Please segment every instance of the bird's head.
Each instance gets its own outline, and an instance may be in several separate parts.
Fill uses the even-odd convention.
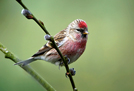
[[[68,27],[70,31],[69,32],[73,34],[75,33],[76,34],[80,34],[82,38],[87,38],[88,33],[89,34],[86,22],[84,20],[80,19],[77,19],[75,20],[71,23],[70,23]]]

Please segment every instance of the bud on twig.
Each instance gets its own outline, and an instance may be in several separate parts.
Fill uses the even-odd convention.
[[[68,69],[70,70],[72,76],[74,76],[76,74],[76,70],[75,72],[74,68],[72,68]]]
[[[22,14],[28,19],[33,19],[33,15],[32,14],[29,10],[25,9],[24,8],[21,12],[21,14]]]
[[[76,74],[76,70],[75,72],[74,68],[70,68],[69,70],[70,70],[72,76],[74,76]],[[66,78],[69,74],[69,72],[68,72],[65,74]]]
[[[44,24],[41,20],[37,20],[43,25],[44,27]]]
[[[51,36],[47,34],[44,36],[45,41],[46,40],[51,41]]]
[[[54,44],[52,42],[53,37],[51,35],[47,34],[44,36],[44,38],[45,40],[50,41],[50,46],[54,48]]]
[[[77,88],[74,88],[74,91],[77,91]]]

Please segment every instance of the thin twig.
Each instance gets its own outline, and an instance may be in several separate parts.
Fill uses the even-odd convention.
[[[45,33],[50,35],[48,31],[46,30],[45,26],[40,23],[42,22],[40,22],[35,18],[33,14],[32,13],[33,19],[41,28],[42,28]],[[28,8],[23,4],[21,0],[16,0],[24,9],[28,10]]]
[[[50,91],[56,91],[50,84],[37,73],[28,65],[26,66],[21,67],[23,66],[19,66],[26,71],[28,73],[36,80],[47,90]],[[16,63],[22,60],[20,60],[20,59],[16,57],[13,53],[7,50],[7,48],[0,43],[0,51],[1,51],[5,54],[5,58],[11,59],[12,61]]]
[[[67,73],[69,73],[69,75],[68,76],[72,85],[73,90],[76,91],[78,90],[76,89],[74,81],[71,74],[67,63],[64,56],[63,56],[58,47],[57,47],[53,37],[51,37],[51,40],[55,49],[56,49],[64,63]],[[37,20],[37,19],[32,13],[33,18],[32,19],[42,28],[45,33],[50,35],[50,33],[48,32],[43,24]],[[28,8],[23,4],[21,0],[16,0],[23,8],[28,10]]]

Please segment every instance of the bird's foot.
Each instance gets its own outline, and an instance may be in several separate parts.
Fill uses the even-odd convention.
[[[67,57],[67,55],[65,55],[65,60],[66,58],[68,65],[70,62],[70,58]]]

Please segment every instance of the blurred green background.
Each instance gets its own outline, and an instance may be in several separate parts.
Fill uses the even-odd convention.
[[[79,91],[134,91],[134,0],[23,0],[24,3],[37,18],[43,21],[46,27],[52,35],[54,35],[61,30],[67,27],[69,23],[78,18],[85,20],[87,23],[90,34],[89,35],[86,49],[83,55],[74,63],[70,65],[70,68],[75,68],[76,72],[76,76],[74,76],[74,80]],[[40,47],[46,43],[44,39],[45,34],[39,26],[32,20],[27,20],[21,13],[22,7],[14,0],[0,0],[0,42],[4,44],[7,48],[15,54],[21,59],[24,60],[28,58],[36,52],[37,52]],[[4,54],[0,51],[0,91],[45,91],[43,87],[37,82],[28,74],[18,66],[14,66],[12,61],[4,58]],[[65,69],[63,66],[59,71],[58,66],[53,65],[50,63],[43,61],[37,61],[29,64],[58,91],[73,91],[69,80],[65,76]]]

